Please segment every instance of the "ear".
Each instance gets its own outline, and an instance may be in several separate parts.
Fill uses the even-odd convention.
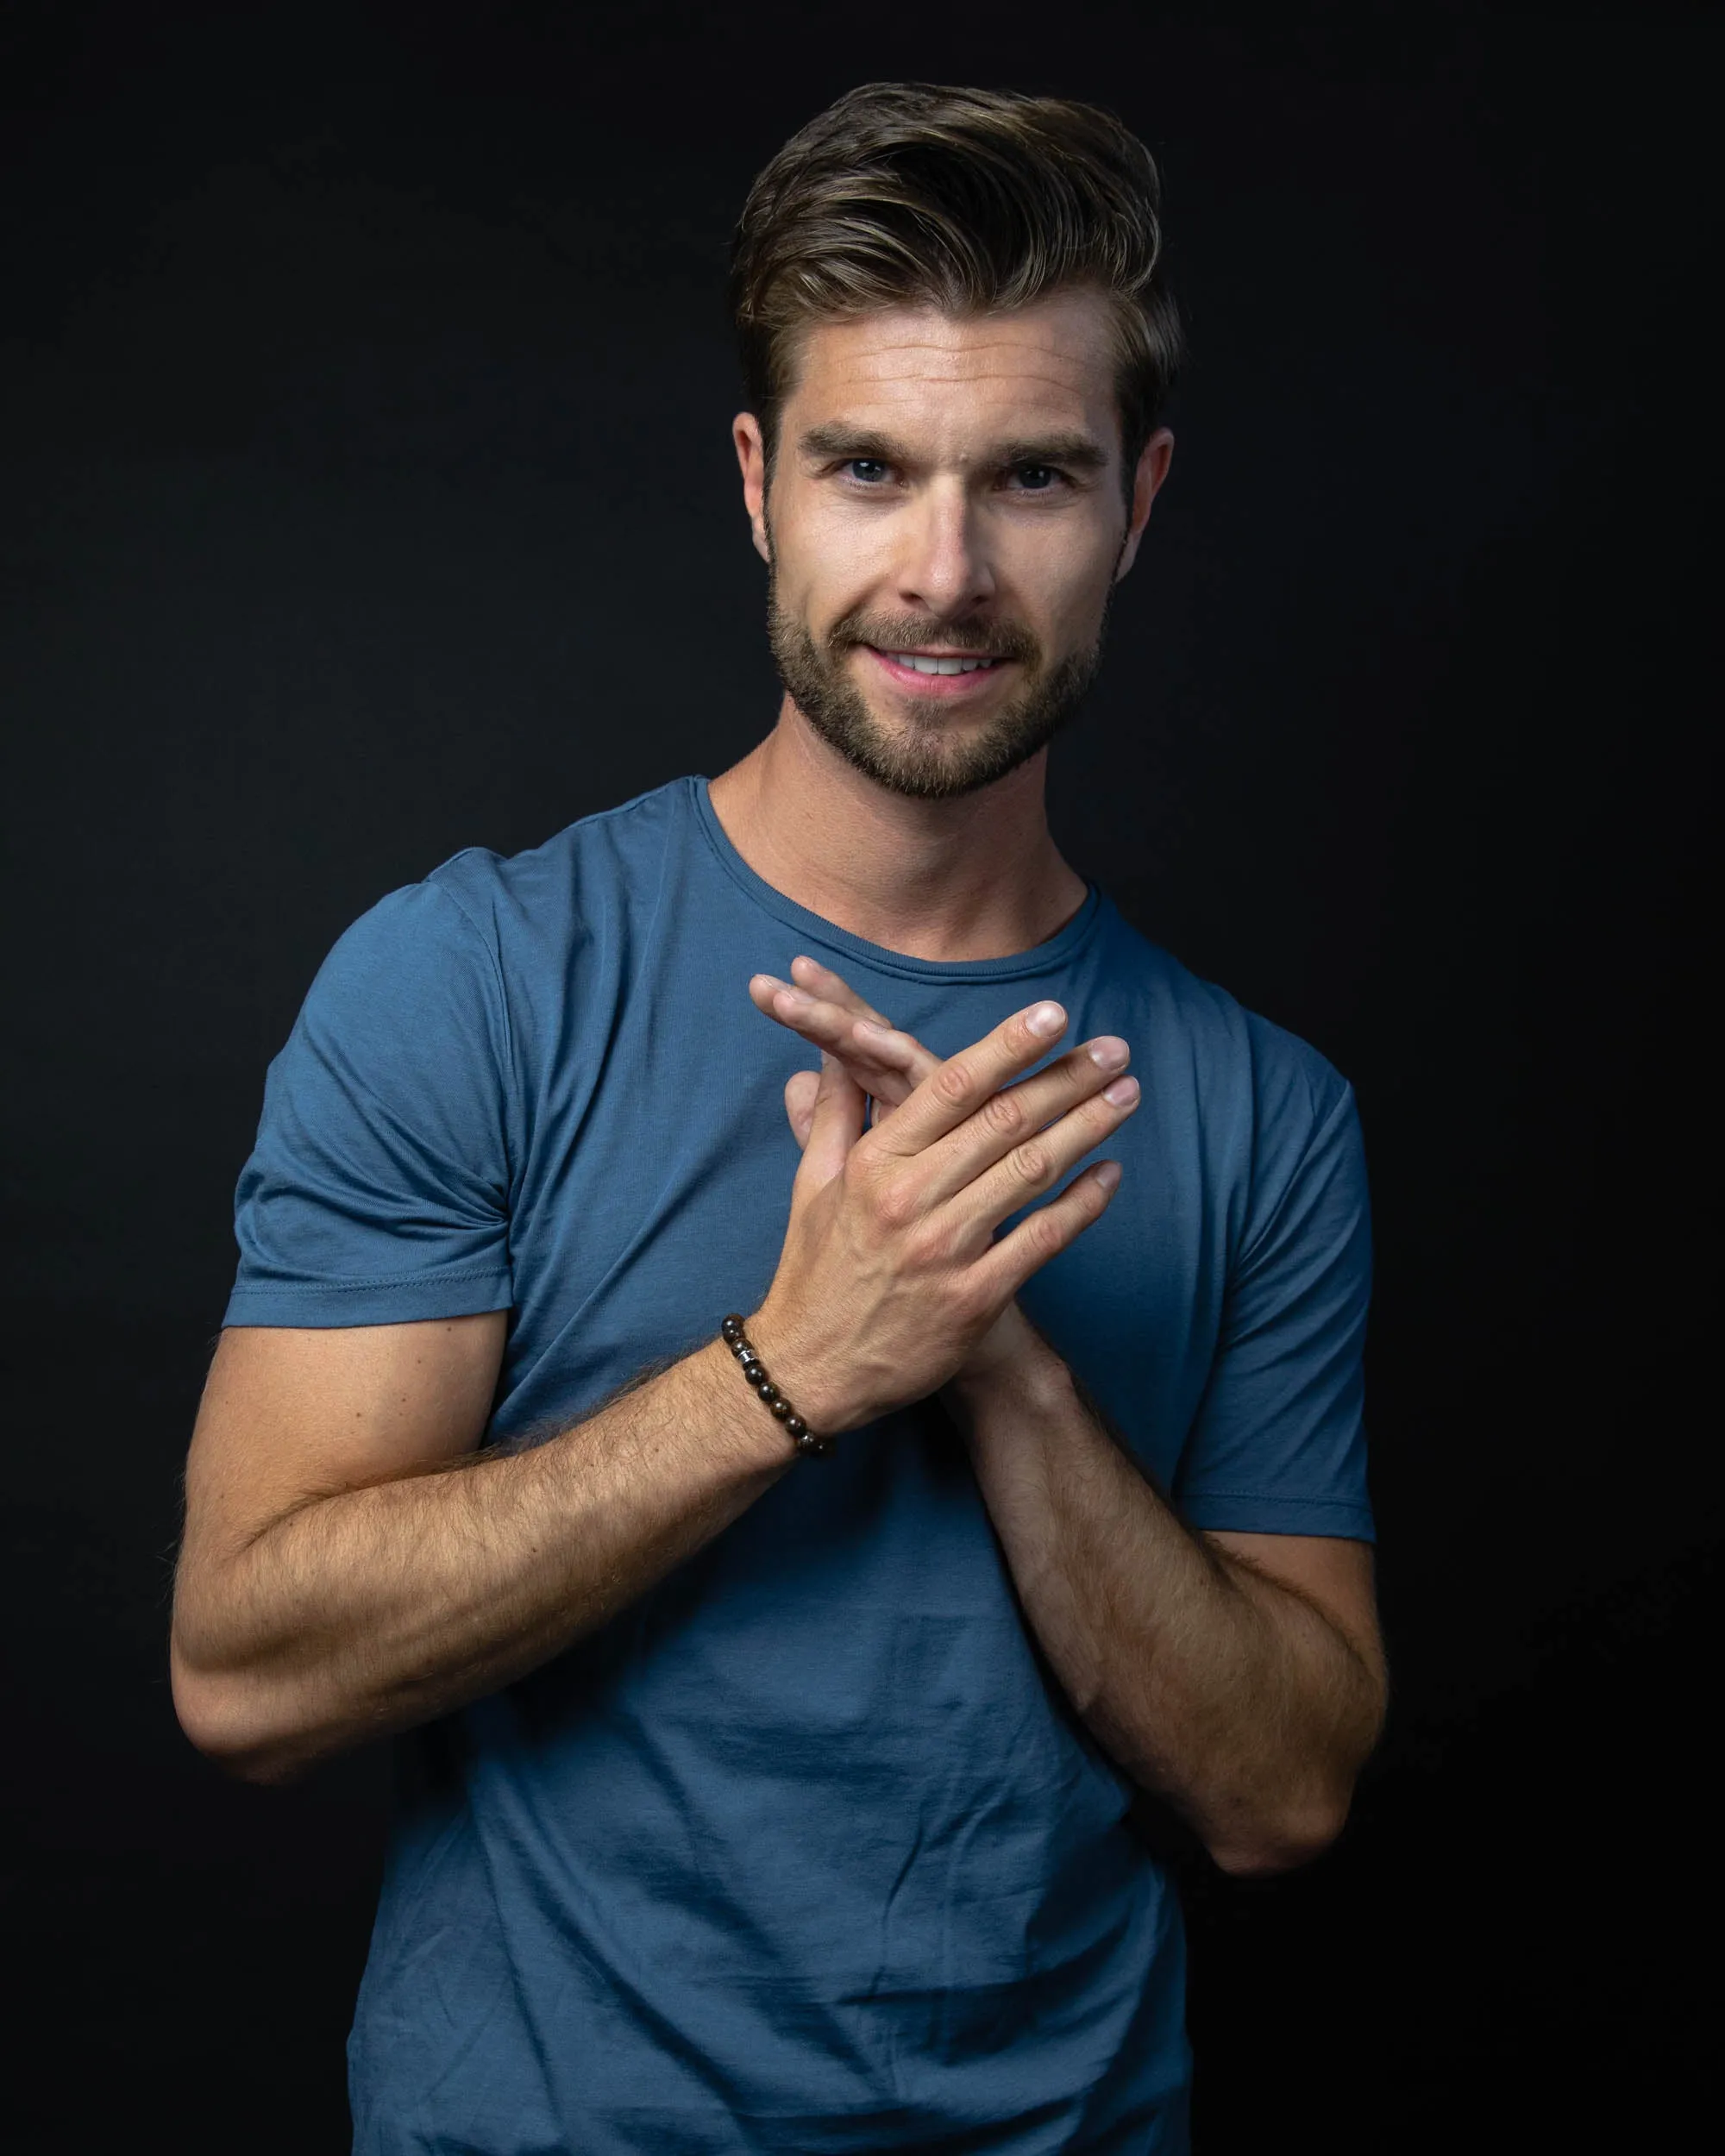
[[[758,421],[753,413],[741,411],[733,419],[732,437],[742,474],[744,505],[750,522],[755,548],[763,560],[771,562],[771,551],[765,523],[767,479],[764,438]]]
[[[1166,428],[1156,429],[1145,445],[1135,472],[1132,513],[1113,580],[1120,582],[1132,565],[1157,494],[1166,478],[1173,452],[1174,436]]]

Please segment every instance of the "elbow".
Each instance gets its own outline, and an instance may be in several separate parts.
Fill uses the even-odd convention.
[[[1270,1822],[1250,1835],[1233,1834],[1208,1840],[1206,1844],[1217,1867],[1230,1877],[1249,1881],[1279,1876],[1312,1864],[1339,1839],[1346,1821],[1347,1805],[1331,1808]]]
[[[1255,1880],[1279,1876],[1312,1863],[1329,1846],[1327,1840],[1308,1839],[1297,1841],[1285,1839],[1274,1841],[1264,1840],[1245,1845],[1230,1844],[1211,1846],[1210,1852],[1219,1869],[1232,1878]]]
[[[310,1757],[263,1713],[256,1687],[242,1677],[200,1671],[188,1664],[175,1642],[170,1655],[171,1689],[175,1713],[182,1731],[193,1747],[232,1778],[257,1786],[279,1786],[297,1779],[313,1764]]]

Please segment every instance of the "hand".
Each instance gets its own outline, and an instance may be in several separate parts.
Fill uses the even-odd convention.
[[[890,1021],[862,998],[840,975],[804,955],[793,960],[791,984],[763,973],[751,976],[748,989],[756,1007],[825,1053],[835,1056],[875,1104],[872,1120],[877,1124],[938,1067],[940,1059],[909,1034],[892,1029]],[[806,1144],[819,1073],[805,1070],[794,1074],[785,1087],[787,1112],[800,1145]]]
[[[750,988],[758,1007],[824,1046],[822,1072],[796,1074],[786,1087],[787,1112],[804,1149],[781,1264],[750,1335],[811,1426],[825,1433],[856,1426],[1036,1339],[1011,1302],[1022,1282],[1100,1216],[1119,1177],[1118,1163],[1096,1163],[999,1241],[994,1234],[1003,1219],[1052,1184],[1133,1112],[1138,1087],[1126,1079],[1112,1101],[1105,1095],[1129,1056],[1126,1043],[1107,1036],[1081,1046],[1031,1078],[1008,1083],[1044,1053],[1065,1025],[1059,1006],[1033,1006],[1054,1018],[1049,1032],[1032,1031],[1025,1012],[944,1064],[908,1035],[896,1034],[836,975],[800,957],[793,969],[803,988],[757,975]],[[873,1129],[862,1131],[865,1092],[888,1106]]]
[[[858,994],[840,975],[805,955],[793,960],[791,984],[763,973],[750,977],[750,993],[757,1008],[837,1060],[870,1099],[870,1124],[878,1124],[938,1066],[940,1059],[909,1033],[891,1027],[890,1020]],[[957,1385],[999,1376],[1049,1351],[1013,1298],[952,1376]],[[806,1146],[820,1076],[817,1070],[794,1072],[784,1087],[787,1118],[800,1149]]]

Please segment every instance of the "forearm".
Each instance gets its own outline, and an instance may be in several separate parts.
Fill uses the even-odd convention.
[[[474,1456],[447,1469],[322,1497],[295,1508],[222,1564],[181,1572],[173,1620],[175,1698],[195,1740],[255,1779],[279,1779],[341,1748],[420,1723],[520,1677],[605,1621],[729,1524],[784,1472],[794,1457],[782,1433],[738,1382],[729,1353],[715,1342],[611,1402],[589,1420],[524,1453]]]
[[[1169,1800],[1228,1870],[1274,1870],[1316,1852],[1340,1828],[1356,1773],[1375,1738],[1379,1704],[1371,1674],[1347,1639],[1303,1598],[1222,1557],[1190,1533],[1089,1411],[1060,1359],[1041,1344],[991,1376],[954,1383],[946,1395],[967,1436],[974,1466],[1029,1620],[1067,1694],[1101,1745],[1137,1783]]]

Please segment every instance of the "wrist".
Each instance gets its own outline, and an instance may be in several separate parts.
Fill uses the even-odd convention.
[[[1004,1411],[1036,1412],[1056,1410],[1072,1390],[1069,1366],[1013,1302],[1007,1306],[992,1329],[944,1388],[942,1395],[967,1435],[973,1435],[996,1421]]]
[[[691,1367],[699,1369],[703,1392],[718,1408],[731,1453],[745,1476],[788,1468],[798,1457],[795,1442],[746,1382],[731,1352],[722,1338],[716,1337],[691,1357]]]
[[[764,1304],[759,1313],[743,1315],[742,1332],[750,1357],[762,1368],[778,1396],[782,1413],[769,1400],[755,1394],[761,1416],[778,1427],[788,1448],[798,1450],[799,1425],[815,1439],[827,1441],[869,1420],[868,1412],[856,1412],[856,1405],[837,1375],[830,1370],[794,1326],[781,1322],[778,1313]],[[733,1359],[734,1382],[745,1395],[753,1389],[744,1372],[744,1361],[722,1339],[720,1344]]]

